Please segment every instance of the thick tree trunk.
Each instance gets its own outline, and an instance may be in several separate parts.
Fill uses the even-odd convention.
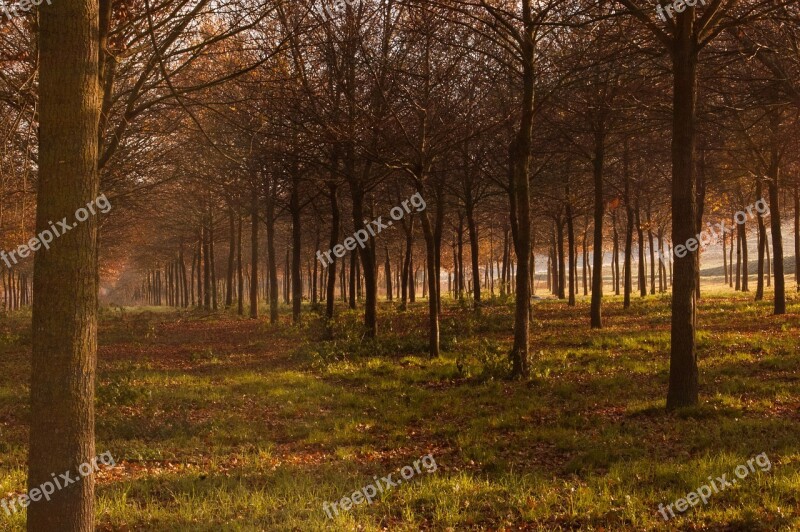
[[[677,16],[674,48],[672,52],[674,81],[673,94],[672,178],[672,243],[684,243],[696,236],[696,183],[694,173],[695,134],[698,46],[693,35],[694,8]],[[675,256],[672,304],[670,370],[666,407],[671,409],[698,404],[699,391],[696,343],[696,287],[697,251],[689,250],[684,257]]]
[[[98,217],[89,217],[84,223],[78,223],[48,250],[38,250],[34,260],[29,447],[27,488],[31,490],[52,481],[52,475],[71,470],[75,474],[79,465],[90,462],[96,456],[94,440],[94,398],[97,342],[98,268]],[[52,221],[68,216],[95,199],[99,192],[97,164],[101,97],[98,73],[100,11],[96,0],[44,3],[39,8],[39,32],[38,181],[36,227],[37,234],[48,229]],[[56,491],[49,502],[42,499],[31,503],[27,510],[27,530],[34,532],[57,530],[88,532],[94,530],[94,476],[90,475],[81,481]]]
[[[530,0],[522,0],[522,19],[525,30],[522,34],[521,44],[523,81],[521,105],[520,127],[510,149],[510,160],[511,178],[509,184],[513,193],[512,223],[516,223],[514,244],[518,261],[516,275],[517,283],[515,307],[514,342],[511,355],[513,377],[528,378],[530,371],[530,355],[529,334],[531,299],[528,282],[530,264],[531,242],[530,177],[529,172],[534,114],[535,77],[534,44],[533,40],[534,26]]]

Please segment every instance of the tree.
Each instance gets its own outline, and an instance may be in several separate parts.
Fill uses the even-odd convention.
[[[51,475],[71,471],[95,457],[94,428],[94,400],[97,335],[97,315],[98,293],[97,218],[90,217],[59,238],[48,250],[39,250],[34,260],[34,275],[30,443],[28,483],[29,490],[53,479]],[[99,68],[100,44],[100,6],[96,0],[72,0],[41,5],[39,41],[40,60],[39,101],[39,184],[37,202],[37,234],[49,229],[53,220],[72,219],[76,210],[95,200],[99,191],[98,166],[98,137],[101,103]],[[33,502],[28,509],[27,529],[31,531],[58,530],[90,531],[94,529],[94,479],[89,475],[80,482],[57,491],[50,501]],[[110,2],[103,2],[103,10],[110,10]]]
[[[697,206],[695,168],[697,81],[700,52],[725,30],[761,16],[785,2],[722,0],[713,0],[698,13],[698,7],[686,5],[686,9],[676,14],[674,20],[668,18],[666,31],[660,27],[640,4],[634,0],[618,0],[625,6],[643,23],[670,54],[673,79],[672,136],[672,242],[687,242],[694,237],[697,225]],[[667,409],[696,405],[699,400],[696,333],[696,302],[697,248],[675,258],[672,304],[670,369]],[[733,13],[737,4],[741,4],[740,13]]]

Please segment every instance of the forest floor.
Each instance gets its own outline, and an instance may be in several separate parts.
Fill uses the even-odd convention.
[[[588,329],[588,302],[582,298],[575,309],[553,299],[535,302],[533,377],[525,383],[505,380],[513,320],[511,303],[499,300],[487,304],[479,317],[463,305],[446,301],[442,323],[442,358],[426,358],[426,302],[418,302],[406,313],[382,302],[378,341],[363,340],[358,333],[359,314],[342,309],[336,325],[337,341],[321,342],[319,322],[304,313],[305,323],[294,327],[285,313],[276,327],[223,312],[216,315],[160,309],[104,309],[101,316],[97,401],[97,453],[110,451],[117,465],[97,473],[99,530],[410,530],[797,530],[800,520],[800,299],[791,300],[788,316],[772,317],[769,301],[757,304],[741,294],[716,293],[703,299],[699,315],[701,406],[675,413],[664,412],[669,353],[669,297],[635,298],[631,310],[623,311],[621,298],[610,298],[603,309],[607,328],[595,332]],[[24,492],[30,337],[29,314],[0,317],[0,498]],[[423,468],[370,504],[363,503],[328,519],[322,504],[337,501],[398,470],[428,455],[435,459],[436,470]],[[734,480],[737,466],[764,452],[771,467],[755,467],[743,478],[665,523],[659,510],[724,474]],[[22,530],[25,514],[0,514],[0,530]]]

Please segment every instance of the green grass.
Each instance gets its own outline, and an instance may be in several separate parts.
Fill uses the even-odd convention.
[[[97,451],[110,450],[119,466],[98,476],[98,528],[105,530],[475,530],[492,529],[567,530],[652,530],[666,527],[657,509],[678,499],[759,454],[767,453],[772,470],[754,473],[669,522],[669,527],[684,530],[790,530],[800,528],[800,391],[798,342],[800,301],[792,300],[787,317],[770,316],[770,305],[716,291],[701,302],[699,344],[702,399],[698,407],[670,414],[664,411],[669,355],[669,298],[658,296],[635,298],[630,311],[614,296],[604,307],[605,330],[588,330],[588,301],[580,298],[576,309],[554,300],[537,302],[534,309],[532,379],[522,382],[504,380],[513,322],[511,301],[488,302],[479,317],[462,305],[446,302],[442,322],[443,357],[432,361],[425,356],[426,302],[419,302],[403,313],[382,302],[378,340],[365,340],[359,331],[360,314],[342,309],[335,326],[336,340],[320,342],[320,323],[308,312],[305,323],[295,327],[284,314],[278,326],[221,315],[153,309],[104,310],[101,317],[97,404]],[[28,357],[30,341],[29,314],[0,317],[0,496],[22,492],[25,482]],[[439,470],[420,474],[376,499],[328,521],[322,503],[336,501],[431,452]],[[0,517],[0,529],[18,530],[24,526],[24,513]]]

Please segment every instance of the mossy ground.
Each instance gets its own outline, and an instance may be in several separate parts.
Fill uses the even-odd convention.
[[[610,298],[604,307],[605,330],[588,329],[588,300],[580,299],[576,309],[551,299],[535,303],[532,376],[528,381],[505,380],[513,319],[511,301],[486,303],[479,317],[465,305],[445,300],[442,324],[443,357],[432,361],[425,355],[426,302],[418,302],[405,313],[381,302],[379,340],[363,339],[357,313],[342,309],[335,325],[336,341],[322,342],[320,322],[307,310],[303,325],[293,326],[285,313],[277,326],[233,316],[151,309],[102,310],[97,397],[97,450],[112,452],[118,466],[98,475],[97,524],[100,530],[644,530],[670,528],[682,530],[790,530],[800,528],[800,300],[792,299],[787,316],[773,317],[769,303],[722,291],[704,297],[700,309],[699,353],[702,401],[698,407],[673,413],[664,412],[669,354],[669,297],[635,298],[631,309],[623,311],[621,298]],[[24,491],[30,337],[27,314],[0,318],[0,497]],[[362,504],[330,521],[322,510],[324,501],[336,501],[430,452],[439,466],[437,472],[419,474],[370,505]],[[666,523],[657,510],[699,487],[763,452],[773,464]],[[23,529],[24,513],[0,516],[0,529]]]

